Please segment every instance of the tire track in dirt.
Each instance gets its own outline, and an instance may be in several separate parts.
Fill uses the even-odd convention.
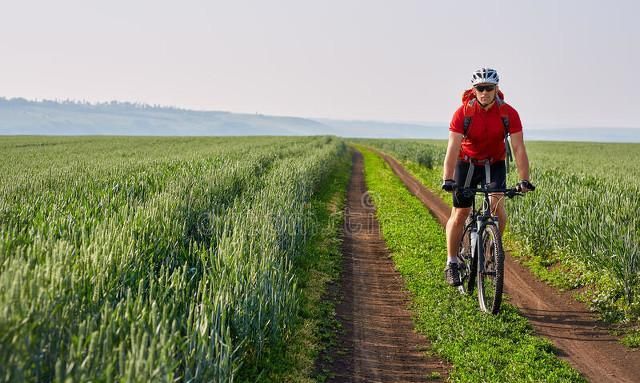
[[[559,356],[579,371],[591,382],[618,382],[625,383],[640,382],[640,352],[629,349],[620,344],[615,337],[609,334],[609,327],[588,310],[585,305],[575,300],[570,293],[557,291],[534,277],[530,271],[514,261],[508,252],[505,263],[505,289],[509,303],[517,306],[523,315],[527,318],[538,334],[552,341],[559,351]],[[439,222],[444,226],[449,217],[451,208],[410,174],[392,157],[383,153],[376,151],[390,166],[396,175],[402,180],[409,191],[421,200]]]
[[[342,329],[336,349],[331,352],[333,359],[330,367],[332,372],[329,382],[421,382],[446,381],[448,366],[439,359],[424,354],[431,347],[425,337],[415,332],[410,312],[406,308],[410,300],[400,275],[395,269],[383,239],[375,215],[375,208],[368,196],[364,179],[362,154],[355,151],[353,157],[352,173],[347,198],[343,244],[343,267],[340,284],[341,299],[336,306],[336,315]]]

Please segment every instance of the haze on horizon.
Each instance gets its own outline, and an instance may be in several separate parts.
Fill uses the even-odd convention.
[[[568,126],[640,127],[635,110],[640,101],[635,85],[640,61],[640,23],[636,23],[640,3],[629,0],[604,2],[590,1],[439,1],[401,0],[396,2],[355,0],[314,2],[288,0],[258,1],[126,1],[92,2],[65,0],[54,2],[28,0],[4,4],[0,17],[0,96],[9,98],[86,100],[93,102],[116,100],[175,106],[182,108],[294,116],[393,121],[447,122],[460,102],[460,94],[468,85],[471,71],[484,65],[498,69],[507,101],[518,109],[526,125]]]

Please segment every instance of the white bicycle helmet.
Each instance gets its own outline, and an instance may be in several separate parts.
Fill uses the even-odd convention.
[[[473,86],[484,83],[493,84],[497,85],[499,81],[499,77],[496,70],[489,68],[480,68],[473,73],[471,82]]]

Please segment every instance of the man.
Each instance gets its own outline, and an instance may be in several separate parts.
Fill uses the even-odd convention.
[[[529,163],[523,139],[521,121],[516,110],[504,102],[502,92],[498,89],[499,77],[494,69],[482,68],[475,71],[472,76],[472,89],[466,91],[463,96],[463,105],[454,113],[450,126],[449,139],[444,164],[442,189],[453,193],[453,207],[446,227],[447,245],[447,262],[445,270],[445,279],[449,285],[457,286],[461,284],[456,256],[464,228],[464,224],[472,205],[473,197],[465,197],[457,187],[469,187],[474,188],[480,183],[490,183],[493,188],[506,188],[506,163],[507,147],[505,143],[506,132],[509,132],[518,173],[521,180],[517,186],[525,193],[534,187],[529,181]],[[503,199],[498,196],[491,196],[492,211],[497,214],[501,234],[507,222]],[[490,175],[490,180],[485,180],[486,170]]]

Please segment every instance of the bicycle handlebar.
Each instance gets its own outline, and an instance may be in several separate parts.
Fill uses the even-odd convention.
[[[471,188],[456,188],[461,191],[465,197],[470,197],[478,193],[488,194],[495,193],[501,193],[508,197],[508,198],[512,198],[516,196],[523,196],[524,194],[518,186],[511,188],[487,188],[483,187]],[[535,186],[531,191],[535,190]]]

